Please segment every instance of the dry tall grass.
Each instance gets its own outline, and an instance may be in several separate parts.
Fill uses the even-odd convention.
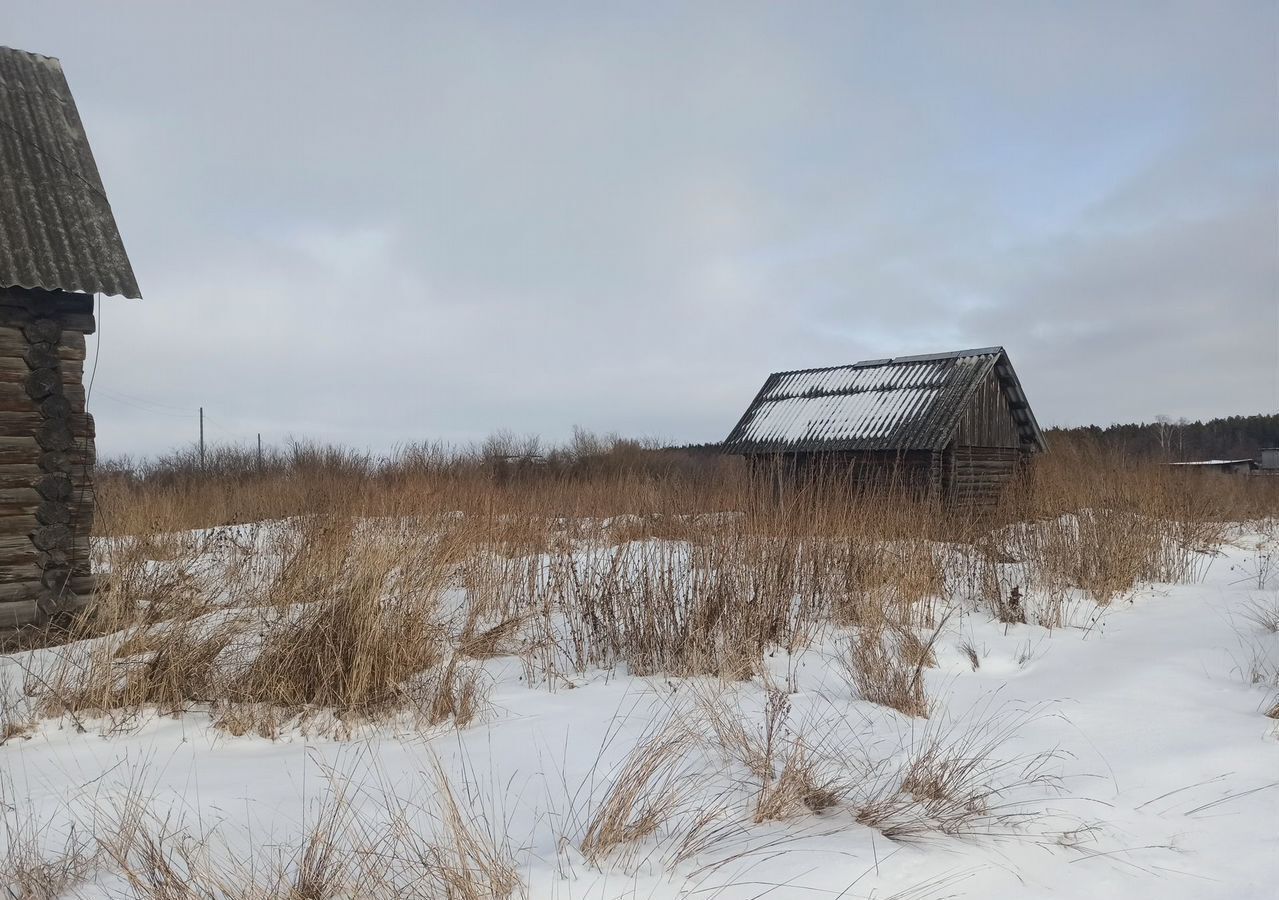
[[[103,511],[94,549],[103,584],[95,605],[68,631],[35,639],[72,642],[56,671],[32,671],[27,687],[44,715],[112,713],[117,722],[152,710],[171,714],[203,703],[228,730],[273,733],[285,722],[324,709],[349,722],[412,711],[422,722],[466,724],[483,708],[482,661],[501,654],[522,657],[529,678],[552,686],[591,669],[624,666],[633,674],[710,675],[734,681],[758,676],[766,653],[801,650],[832,629],[853,628],[846,662],[863,697],[913,715],[928,714],[923,671],[932,661],[922,633],[933,633],[955,604],[986,609],[1003,621],[1065,626],[1072,603],[1107,603],[1142,581],[1188,581],[1230,522],[1279,510],[1277,479],[1213,479],[1064,448],[1042,458],[997,509],[977,514],[890,492],[859,493],[835,477],[794,484],[779,495],[771,479],[755,480],[734,460],[667,453],[580,437],[575,447],[544,465],[418,447],[382,461],[339,450],[302,446],[264,461],[228,450],[217,452],[204,470],[184,456],[139,470],[103,469],[99,489]]]
[[[591,813],[579,846],[584,858],[597,864],[620,848],[647,839],[672,817],[686,801],[690,786],[681,763],[697,744],[697,733],[680,720],[670,720],[641,738],[613,775],[608,790]]]
[[[1054,750],[1022,755],[1005,755],[1004,749],[1035,711],[982,711],[974,721],[944,722],[914,733],[899,755],[879,763],[869,777],[862,779],[850,798],[858,821],[896,840],[917,840],[936,835],[1001,837],[1016,835],[1034,821],[1047,819],[1040,803],[1043,797],[1056,795],[1061,790],[1060,757]]]
[[[481,810],[459,800],[437,764],[429,774],[429,800],[422,806],[386,790],[375,798],[385,814],[372,820],[361,815],[353,798],[335,784],[315,808],[310,826],[293,840],[264,847],[252,841],[249,853],[230,849],[245,838],[228,825],[206,832],[193,829],[181,815],[157,809],[137,786],[122,795],[94,803],[89,812],[92,824],[74,847],[60,853],[39,852],[32,840],[8,843],[13,862],[0,875],[11,878],[15,898],[53,898],[64,895],[39,891],[61,891],[94,873],[100,881],[107,874],[124,883],[115,895],[145,900],[344,900],[357,897],[379,900],[408,897],[438,897],[453,900],[500,900],[525,893],[510,844],[495,832]]]
[[[913,631],[899,624],[892,628],[877,623],[862,628],[853,636],[840,660],[862,698],[874,703],[892,708],[909,716],[927,717],[932,706],[926,692],[923,674],[925,669],[936,664],[932,648],[942,631],[939,626],[925,643]]]

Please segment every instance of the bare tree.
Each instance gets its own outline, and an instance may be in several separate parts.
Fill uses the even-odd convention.
[[[1173,427],[1171,417],[1161,414],[1155,417],[1155,422],[1157,430],[1157,436],[1161,455],[1164,460],[1168,460]]]

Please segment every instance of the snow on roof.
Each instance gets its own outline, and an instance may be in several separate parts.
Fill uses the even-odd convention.
[[[940,449],[950,440],[964,407],[977,387],[998,364],[1006,367],[1010,393],[1016,394],[1019,427],[1042,448],[1042,439],[1002,348],[992,347],[951,353],[873,360],[837,367],[773,373],[724,444],[728,452],[742,453],[820,450]]]

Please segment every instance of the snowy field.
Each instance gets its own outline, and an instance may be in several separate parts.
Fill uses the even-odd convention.
[[[412,713],[330,729],[286,720],[273,738],[238,731],[198,702],[179,715],[35,717],[23,706],[79,647],[65,646],[0,656],[0,681],[9,725],[0,748],[5,897],[356,897],[380,891],[389,896],[577,898],[1131,898],[1274,898],[1279,890],[1279,721],[1267,716],[1279,689],[1279,601],[1263,536],[1237,527],[1226,545],[1197,559],[1194,584],[1140,584],[1103,607],[1078,598],[1061,628],[998,622],[988,607],[948,599],[922,680],[931,715],[912,717],[865,699],[848,664],[851,628],[830,624],[794,653],[772,649],[761,672],[746,680],[630,674],[624,663],[540,677],[528,654],[489,652],[470,663],[485,695],[481,711],[462,728],[449,722],[427,727]]]

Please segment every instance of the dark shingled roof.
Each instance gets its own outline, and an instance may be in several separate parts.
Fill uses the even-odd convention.
[[[33,53],[0,47],[0,286],[141,297],[108,201],[81,120],[58,60]]]
[[[993,347],[948,353],[864,361],[846,366],[772,373],[722,447],[726,452],[743,454],[789,452],[883,450],[942,450],[951,441],[967,403],[993,370],[1007,394],[1024,446],[1043,450],[1043,438],[1003,347]]]

